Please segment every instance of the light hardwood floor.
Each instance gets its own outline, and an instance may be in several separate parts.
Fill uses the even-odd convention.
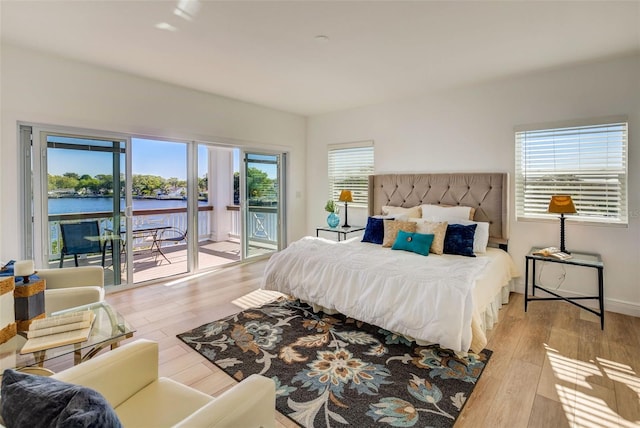
[[[608,312],[605,317],[605,330],[601,332],[598,318],[565,302],[532,302],[526,314],[523,308],[523,295],[512,293],[510,303],[502,309],[499,322],[489,334],[488,347],[494,354],[454,427],[640,427],[640,319]],[[134,338],[148,338],[160,342],[160,374],[192,386],[208,394],[216,395],[234,385],[235,381],[180,341],[174,336],[203,324],[238,312],[242,309],[231,301],[258,289],[265,261],[225,268],[217,272],[176,283],[152,285],[109,295],[107,299],[138,329]],[[297,426],[281,414],[278,418],[278,426]],[[59,370],[70,363],[61,361],[52,369]]]

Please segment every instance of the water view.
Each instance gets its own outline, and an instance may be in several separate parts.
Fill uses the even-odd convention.
[[[92,197],[88,198],[50,198],[48,201],[48,210],[50,215],[57,214],[100,212],[107,212],[112,210],[113,206],[113,198],[109,197]],[[133,199],[133,210],[161,209],[182,208],[187,208],[187,201],[183,200],[159,199]],[[206,201],[199,201],[200,206],[208,205]],[[125,207],[123,198],[120,206]]]

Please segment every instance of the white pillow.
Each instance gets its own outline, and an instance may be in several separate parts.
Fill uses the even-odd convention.
[[[477,225],[474,236],[474,240],[473,249],[474,253],[485,253],[488,242],[489,236],[489,222],[477,222],[466,220],[456,220],[454,219],[449,221],[449,224],[453,224],[470,225],[475,224]]]
[[[444,206],[429,204],[421,205],[422,213],[422,218],[429,221],[436,222],[446,221],[450,223],[454,219],[465,220],[469,221],[472,216],[471,212],[472,208],[465,206]]]
[[[381,210],[383,215],[389,215],[393,216],[397,218],[397,217],[401,216],[405,218],[410,218],[415,217],[420,218],[421,216],[420,206],[417,206],[408,208],[393,206],[382,206]]]

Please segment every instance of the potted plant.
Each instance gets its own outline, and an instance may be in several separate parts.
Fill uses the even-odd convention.
[[[325,206],[325,211],[329,212],[329,216],[327,218],[327,223],[329,227],[334,228],[338,226],[340,219],[338,215],[339,209],[333,200],[329,199]]]

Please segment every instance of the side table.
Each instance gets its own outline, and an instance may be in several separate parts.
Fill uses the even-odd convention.
[[[525,257],[525,313],[528,307],[528,302],[539,300],[562,300],[579,307],[600,317],[601,325],[601,329],[604,329],[604,293],[603,274],[604,264],[600,255],[596,253],[571,252],[571,259],[562,260],[552,257],[548,257],[532,254],[541,248],[533,247]],[[539,261],[577,266],[596,269],[598,282],[598,292],[597,296],[588,296],[566,297],[535,283],[536,269],[536,262],[541,262]],[[593,309],[576,302],[579,300],[598,300],[599,304],[599,312]],[[535,297],[536,290],[541,290],[555,297]],[[532,293],[533,297],[529,297],[529,273],[530,265],[532,270],[531,279]]]
[[[316,237],[320,237],[319,236],[320,231],[328,232],[332,232],[336,233],[338,237],[338,241],[341,241],[341,235],[345,241],[348,234],[358,232],[365,230],[365,226],[356,226],[344,227],[340,226],[333,228],[326,226],[321,226],[316,228]]]
[[[18,332],[24,331],[28,331],[30,325],[33,320],[45,317],[45,312],[44,293],[46,285],[44,279],[33,276],[28,283],[16,279],[14,293],[15,316]]]

